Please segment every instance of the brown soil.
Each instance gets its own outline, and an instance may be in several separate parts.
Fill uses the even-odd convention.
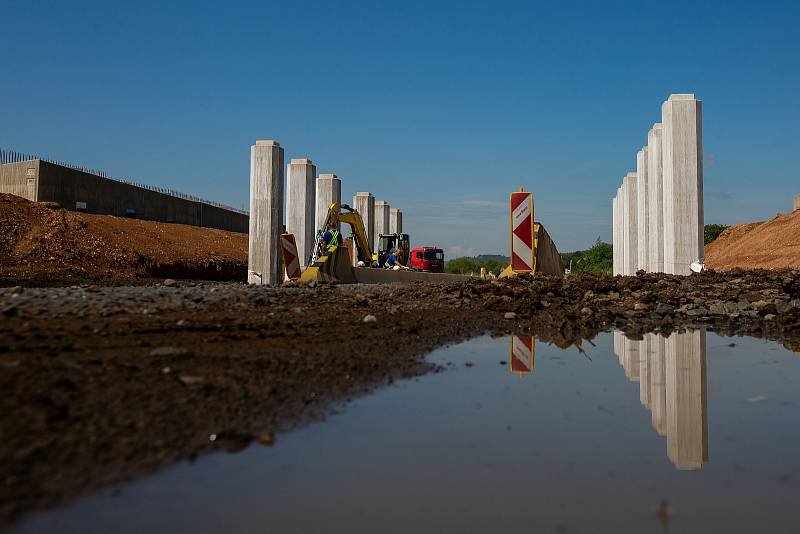
[[[205,228],[67,211],[52,203],[36,203],[8,194],[0,194],[0,279],[31,280],[42,286],[51,280],[63,281],[109,279],[166,278],[197,278],[209,280],[245,280],[248,247],[247,235]]]
[[[685,328],[707,328],[729,334],[745,334],[780,340],[793,350],[800,350],[800,273],[785,271],[754,271],[723,274],[710,272],[686,277],[651,274],[616,278],[523,276],[501,281],[472,280],[458,283],[369,286],[270,287],[180,282],[178,286],[0,289],[0,477],[0,526],[31,510],[55,505],[85,493],[217,449],[235,453],[255,441],[267,444],[283,430],[324,416],[339,403],[378,385],[431,370],[422,355],[438,346],[487,332],[533,334],[541,341],[582,347],[601,331],[617,328],[636,338],[647,332],[668,332]]]
[[[736,269],[774,269],[787,268],[796,269],[800,268],[800,210],[787,214],[780,214],[768,221],[736,225],[726,230],[713,242],[705,247],[705,260],[708,267],[721,271]]]

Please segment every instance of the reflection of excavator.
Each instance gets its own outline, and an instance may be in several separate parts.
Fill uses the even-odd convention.
[[[336,279],[337,263],[345,262],[351,266],[346,247],[340,246],[327,248],[322,236],[326,230],[341,223],[345,223],[350,225],[356,248],[358,260],[366,266],[370,267],[375,259],[370,249],[363,221],[358,211],[345,204],[331,203],[322,229],[318,233],[315,243],[311,262],[300,278],[300,282],[309,282],[313,280],[326,280]]]

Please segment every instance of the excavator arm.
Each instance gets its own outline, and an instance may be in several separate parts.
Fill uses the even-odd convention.
[[[358,211],[347,205],[332,203],[329,207],[325,222],[322,231],[338,223],[345,223],[350,225],[352,234],[356,245],[358,260],[363,261],[365,265],[370,266],[373,260],[371,251],[362,218]]]

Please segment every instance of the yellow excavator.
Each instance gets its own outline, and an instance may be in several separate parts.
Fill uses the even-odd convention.
[[[377,258],[371,251],[362,218],[358,211],[345,204],[333,203],[329,205],[327,216],[322,228],[317,234],[310,264],[303,273],[299,281],[305,283],[315,280],[322,281],[328,281],[341,278],[341,273],[348,271],[351,264],[347,249],[341,245],[334,247],[327,247],[323,238],[324,232],[328,229],[343,223],[350,225],[356,249],[358,261],[363,262],[364,266],[370,267]],[[348,269],[337,269],[338,264],[346,264]]]

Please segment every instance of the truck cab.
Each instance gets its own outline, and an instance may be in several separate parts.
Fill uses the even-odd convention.
[[[438,273],[444,272],[444,255],[442,249],[434,247],[417,247],[412,250],[410,256],[410,267],[415,270]]]

